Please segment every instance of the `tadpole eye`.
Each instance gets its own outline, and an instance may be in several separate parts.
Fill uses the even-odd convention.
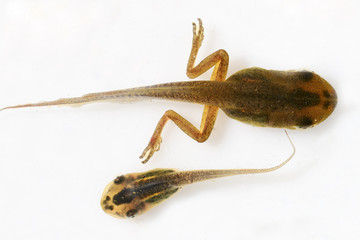
[[[126,214],[127,217],[131,218],[135,217],[136,213],[137,215],[138,210],[134,209],[131,209],[127,211]]]
[[[298,126],[301,128],[305,129],[314,125],[314,121],[311,117],[305,116],[304,116],[300,118],[298,122]]]
[[[120,175],[122,176],[119,176],[114,180],[114,184],[118,185],[119,184],[123,183],[125,179],[125,176],[124,175]]]

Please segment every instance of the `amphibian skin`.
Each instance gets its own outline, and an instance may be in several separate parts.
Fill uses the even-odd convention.
[[[177,171],[172,169],[156,169],[141,173],[134,173],[118,176],[112,182],[107,185],[101,198],[101,206],[104,211],[110,215],[115,217],[122,218],[132,217],[143,213],[171,196],[181,188],[182,186],[193,183],[217,178],[243,174],[264,173],[276,170],[285,165],[295,154],[295,148],[288,135],[288,138],[293,148],[293,152],[290,157],[278,165],[270,168],[258,169],[240,169],[210,170]]]
[[[216,119],[219,107],[230,117],[243,122],[258,126],[294,129],[311,127],[325,120],[333,111],[337,102],[337,97],[334,88],[325,80],[315,73],[307,71],[283,71],[267,70],[260,68],[251,68],[240,70],[226,79],[229,61],[227,52],[221,49],[211,54],[195,66],[195,60],[204,36],[204,30],[200,18],[198,27],[193,22],[193,38],[191,51],[187,66],[187,76],[192,79],[197,77],[214,67],[210,81],[194,81],[169,83],[129,89],[87,94],[81,97],[67,98],[47,102],[19,105],[6,107],[0,110],[14,108],[35,107],[57,105],[76,105],[101,101],[120,101],[128,98],[145,97],[180,101],[203,104],[204,108],[201,124],[199,129],[173,110],[167,110],[158,123],[148,145],[140,156],[145,164],[159,148],[161,141],[161,133],[167,121],[171,120],[186,134],[198,142],[203,142],[207,140],[211,133]]]

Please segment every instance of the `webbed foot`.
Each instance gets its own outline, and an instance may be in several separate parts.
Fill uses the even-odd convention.
[[[156,140],[151,139],[148,145],[140,156],[139,158],[142,159],[144,158],[145,159],[141,162],[144,164],[148,162],[149,160],[157,150],[158,152],[160,148],[160,145],[162,141],[161,137],[156,138],[158,139],[154,139]]]
[[[197,27],[196,23],[192,23],[193,25],[193,46],[197,48],[200,48],[202,42],[204,38],[204,29],[202,23],[202,21],[199,17],[198,20],[199,24]]]

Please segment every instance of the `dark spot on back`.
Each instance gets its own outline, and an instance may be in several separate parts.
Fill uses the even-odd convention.
[[[124,182],[125,178],[125,176],[124,175],[120,175],[122,176],[118,176],[114,181],[114,184],[120,184]]]
[[[136,191],[135,193],[133,189],[128,189],[126,188],[121,191],[113,196],[113,203],[116,205],[124,204],[125,203],[130,203],[136,196]]]
[[[330,95],[328,91],[326,90],[324,90],[323,93],[324,97],[329,98],[330,98]]]
[[[103,202],[104,205],[108,203],[107,202],[111,200],[112,199],[108,196],[107,195]]]
[[[311,80],[313,77],[313,73],[308,71],[300,71],[302,72],[298,72],[297,75],[299,79],[300,80],[306,82],[312,81]]]
[[[307,117],[303,117],[299,120],[298,125],[301,128],[306,128],[312,126],[314,123],[312,119],[312,118],[305,116]]]
[[[325,109],[325,110],[329,108],[330,104],[331,104],[330,101],[326,101],[323,105],[323,109]]]
[[[290,105],[299,109],[301,109],[305,107],[314,106],[318,105],[320,102],[320,97],[318,94],[311,92],[306,91],[301,88],[297,88],[290,94],[294,97],[290,98],[286,99],[286,100]]]
[[[115,206],[111,205],[109,206],[105,206],[104,209],[113,211],[114,207]]]
[[[136,213],[137,215],[138,210],[134,209],[130,209],[132,210],[127,211],[126,215],[127,217],[131,217],[131,218],[135,217]]]

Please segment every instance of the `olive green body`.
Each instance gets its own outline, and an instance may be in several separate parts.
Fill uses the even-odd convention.
[[[154,169],[146,172],[125,174],[117,177],[111,182],[106,187],[101,198],[101,208],[107,213],[112,216],[120,218],[125,218],[134,217],[145,212],[155,206],[167,199],[179,190],[182,186],[193,183],[217,178],[243,174],[250,174],[270,172],[278,169],[285,165],[295,155],[295,148],[289,137],[289,140],[293,148],[293,152],[286,160],[279,164],[270,168],[254,169],[221,169],[201,170],[179,171],[171,169]]]
[[[228,94],[231,96],[236,96],[233,100],[234,107],[226,108],[221,108],[229,117],[251,124],[260,126],[286,128],[305,128],[316,125],[326,119],[333,111],[337,103],[337,97],[334,88],[326,81],[318,75],[312,72],[304,71],[281,71],[267,70],[259,68],[250,68],[239,71],[228,78],[225,82],[234,83]]]
[[[197,81],[173,82],[143,87],[87,94],[81,97],[65,98],[51,101],[10,106],[0,109],[0,111],[7,109],[59,105],[80,105],[93,102],[106,101],[120,101],[140,97],[156,98],[196,103],[205,105],[202,117],[200,128],[196,127],[178,113],[172,110],[166,111],[160,119],[148,144],[140,156],[143,160],[142,163],[146,163],[160,147],[161,140],[161,133],[167,121],[172,120],[186,135],[199,142],[203,142],[207,140],[211,133],[215,123],[219,108],[221,109],[230,117],[248,124],[265,127],[287,128],[291,129],[312,127],[323,121],[333,112],[337,102],[337,96],[333,87],[317,74],[307,71],[283,71],[267,70],[260,68],[250,68],[241,70],[226,79],[229,63],[229,55],[225,50],[221,49],[211,54],[195,65],[195,61],[200,47],[204,38],[204,29],[200,18],[198,25],[193,22],[193,38],[191,50],[186,69],[187,76],[192,79],[196,78],[213,68],[212,74],[209,81]]]
[[[291,129],[298,128],[305,128],[313,126],[325,120],[333,111],[337,103],[337,96],[333,87],[325,80],[315,73],[307,71],[284,71],[268,70],[255,67],[241,70],[232,75],[225,81],[196,81],[174,82],[143,87],[105,92],[88,94],[81,97],[60,99],[54,101],[31,104],[12,106],[1,109],[58,105],[77,104],[83,104],[98,101],[120,101],[127,98],[146,97],[180,101],[196,103],[219,107],[230,117],[243,122],[257,126],[270,127],[287,128]]]
[[[133,217],[146,211],[174,194],[179,188],[179,184],[177,184],[178,178],[171,175],[175,171],[171,169],[157,169],[142,173],[134,173],[118,176],[113,182],[109,183],[104,192],[101,199],[101,206],[104,211],[112,216],[120,218]]]
[[[325,80],[315,73],[307,71],[283,71],[269,70],[255,67],[241,70],[232,75],[225,81],[197,81],[177,82],[161,84],[140,88],[129,89],[124,91],[124,95],[135,97],[141,96],[145,97],[158,98],[196,103],[219,107],[230,117],[248,124],[265,127],[287,128],[291,129],[298,128],[307,128],[318,124],[327,118],[333,111],[337,103],[337,96],[333,87]]]

